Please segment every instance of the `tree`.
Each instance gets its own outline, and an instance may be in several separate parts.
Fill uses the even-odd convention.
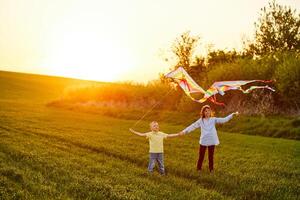
[[[262,8],[259,20],[255,24],[255,37],[254,41],[247,45],[246,52],[251,55],[260,55],[267,54],[279,51],[300,51],[300,14],[297,14],[296,9],[292,10],[290,7],[284,6],[277,4],[275,0],[271,1],[273,2],[269,2],[269,6]]]
[[[234,49],[230,51],[222,50],[211,50],[208,52],[207,59],[207,64],[209,69],[212,69],[215,65],[220,64],[236,62],[234,61],[238,59],[244,57],[238,52]]]
[[[197,44],[199,37],[197,36],[192,36],[190,35],[190,31],[186,31],[174,40],[171,47],[171,53],[175,55],[176,63],[172,68],[176,69],[181,66],[182,67],[189,73],[190,73],[190,69],[191,65],[196,64],[198,64],[203,61],[201,59],[196,57],[195,62],[193,62],[193,54]],[[161,83],[167,83],[167,84],[171,81],[170,79],[165,77],[163,74],[159,74]],[[163,59],[168,62],[169,61],[168,57]]]
[[[172,52],[176,55],[177,61],[178,59],[176,66],[175,64],[175,68],[178,68],[180,66],[182,66],[185,70],[189,71],[189,68],[191,65],[193,57],[192,57],[199,38],[198,36],[192,36],[190,35],[190,31],[186,31],[188,32],[184,32],[180,37],[176,38],[171,48]]]

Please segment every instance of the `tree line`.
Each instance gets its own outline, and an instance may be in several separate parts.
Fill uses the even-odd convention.
[[[206,89],[215,81],[238,80],[249,80],[253,79],[272,80],[273,82],[271,86],[275,88],[277,92],[263,91],[259,90],[255,91],[250,95],[242,95],[237,91],[233,91],[220,98],[227,103],[227,109],[235,109],[232,107],[245,107],[249,108],[255,105],[255,109],[249,109],[244,111],[250,114],[258,112],[263,112],[267,114],[286,113],[299,113],[300,109],[300,15],[296,10],[289,7],[280,5],[274,0],[266,6],[262,8],[257,22],[254,23],[255,30],[253,39],[243,41],[243,49],[239,51],[235,50],[209,49],[206,56],[198,55],[193,54],[201,37],[192,35],[189,31],[185,32],[175,39],[171,47],[171,52],[175,55],[176,61],[170,68],[175,69],[181,66],[188,72],[199,85]],[[178,108],[187,111],[194,110],[200,106],[196,103],[191,103],[187,106],[188,98],[181,92],[177,99],[174,99],[173,104],[176,104]],[[160,81],[165,84],[171,81],[160,75]]]

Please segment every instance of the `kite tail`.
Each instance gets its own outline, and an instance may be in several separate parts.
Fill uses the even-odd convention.
[[[268,83],[272,83],[274,81],[272,80],[259,80],[259,82]]]
[[[250,93],[252,90],[257,89],[268,89],[274,92],[275,90],[272,88],[268,86],[252,86],[246,90],[241,89],[242,92],[245,93]]]

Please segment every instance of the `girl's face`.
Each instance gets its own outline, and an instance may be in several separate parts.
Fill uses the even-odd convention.
[[[211,110],[208,108],[204,110],[204,114],[205,118],[207,118],[211,117]]]

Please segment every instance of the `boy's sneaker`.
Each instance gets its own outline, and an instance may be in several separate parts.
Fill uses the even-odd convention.
[[[164,172],[160,172],[158,173],[162,176],[165,176],[167,174]]]
[[[141,175],[141,176],[146,177],[150,176],[154,173],[152,172],[146,171],[148,172],[143,172]]]

